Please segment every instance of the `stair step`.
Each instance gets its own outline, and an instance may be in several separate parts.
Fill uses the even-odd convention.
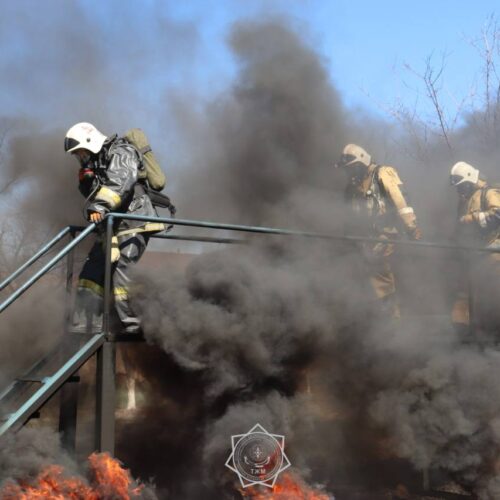
[[[31,376],[27,377],[20,377],[14,380],[18,381],[16,382],[34,383],[38,383],[42,384],[45,383],[48,378],[49,377],[40,377]]]

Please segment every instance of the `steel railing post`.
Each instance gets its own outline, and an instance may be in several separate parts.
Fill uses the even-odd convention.
[[[105,268],[104,291],[103,329],[104,334],[109,336],[110,332],[110,314],[111,296],[112,278],[111,280],[112,266],[111,258],[112,250],[113,226],[114,216],[108,216],[106,223],[106,232],[105,255]]]
[[[115,343],[107,339],[97,353],[96,374],[96,429],[95,427],[96,439],[95,448],[101,452],[105,451],[114,454],[115,440],[115,394],[116,390],[115,385]]]
[[[72,250],[67,254],[66,267],[66,302],[65,317],[66,325],[68,325],[71,320],[72,310],[72,292],[73,288],[74,266],[74,251]],[[71,229],[70,236],[73,241],[75,237],[75,231]]]
[[[476,314],[474,300],[474,294],[473,271],[473,253],[470,249],[467,253],[467,284],[468,304],[469,326],[469,335],[471,340],[478,340],[475,338],[476,332]]]
[[[78,401],[78,377],[74,376],[71,380],[67,381],[61,388],[60,393],[59,422],[59,431],[61,435],[61,440],[64,447],[69,453],[74,453],[76,448],[76,432]],[[67,328],[72,320],[73,306],[73,296],[72,292],[73,286],[74,264],[74,249],[67,254],[66,265],[66,294],[65,317],[65,325],[66,331],[60,349],[63,356],[66,357],[65,354],[68,338],[68,332]],[[75,232],[72,228],[70,232],[70,238],[75,239]]]
[[[105,451],[114,454],[115,440],[115,401],[116,397],[115,374],[115,343],[110,331],[110,315],[112,279],[112,273],[111,250],[113,234],[113,215],[108,215],[106,222],[105,272],[104,289],[103,332],[107,339],[97,353],[96,382],[96,449],[101,452]]]

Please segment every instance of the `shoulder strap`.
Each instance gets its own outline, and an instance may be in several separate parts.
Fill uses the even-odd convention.
[[[491,186],[486,186],[481,189],[481,191],[480,208],[483,213],[487,208],[487,196],[488,192],[491,188]]]
[[[386,193],[383,185],[380,180],[380,170],[382,166],[377,164],[374,169],[372,175],[372,184],[376,183],[377,186],[380,193],[385,197]]]
[[[143,154],[142,150],[137,147],[134,143],[130,141],[127,137],[123,136],[124,137],[117,137],[113,144],[117,147],[121,146],[125,146],[126,148],[130,148],[136,155],[139,166],[139,171],[144,170],[144,164]]]
[[[380,172],[380,170],[382,167],[382,165],[377,164],[374,168],[372,175],[374,179],[378,182],[380,182],[379,176]]]

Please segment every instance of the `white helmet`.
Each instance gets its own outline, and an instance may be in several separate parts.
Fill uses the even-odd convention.
[[[64,146],[66,152],[71,153],[78,149],[85,149],[90,151],[95,154],[99,152],[107,138],[107,137],[98,130],[91,123],[82,122],[74,125],[66,133]]]
[[[452,186],[457,186],[463,183],[468,182],[472,184],[477,184],[479,180],[480,174],[479,170],[475,168],[466,162],[460,161],[455,164],[452,168],[450,174],[450,181]]]
[[[361,147],[355,144],[349,144],[344,147],[341,157],[340,162],[335,166],[340,167],[346,167],[360,163],[367,167],[369,167],[371,163],[371,156]]]

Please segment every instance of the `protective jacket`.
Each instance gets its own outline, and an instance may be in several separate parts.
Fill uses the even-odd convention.
[[[95,176],[91,178],[84,178],[80,181],[79,190],[86,198],[85,210],[87,217],[90,212],[97,212],[105,214],[111,211],[146,216],[158,216],[146,191],[143,182],[139,178],[139,172],[143,167],[141,153],[132,145],[125,140],[115,135],[105,142],[92,166]],[[157,232],[165,229],[165,224],[127,220],[116,221],[114,231],[116,236],[142,232]]]
[[[384,308],[394,318],[399,318],[399,309],[395,297],[396,288],[395,279],[390,262],[390,258],[394,251],[394,246],[388,240],[396,238],[402,227],[412,239],[418,239],[420,236],[413,208],[409,206],[402,188],[402,183],[395,168],[371,164],[362,178],[354,178],[345,195],[353,210],[352,224],[348,232],[385,239],[389,243],[365,243],[361,245],[370,279],[371,285],[377,298],[383,300]]]
[[[473,304],[475,326],[484,331],[498,331],[500,327],[500,311],[498,307],[498,300],[500,296],[500,253],[475,253],[465,260],[463,267],[470,271],[461,276],[459,288],[452,312],[452,321],[457,327],[470,325],[470,304]],[[489,185],[481,179],[471,196],[467,198],[461,197],[458,209],[459,239],[460,243],[475,246],[483,246],[500,249],[500,189]]]
[[[479,181],[477,188],[469,198],[465,199],[462,198],[459,204],[458,214],[461,225],[470,230],[468,236],[475,241],[479,240],[487,246],[496,245],[500,246],[500,189],[489,185],[483,181]]]
[[[392,235],[397,234],[402,226],[410,237],[415,237],[417,229],[417,220],[413,208],[409,206],[402,188],[402,183],[397,172],[394,167],[371,164],[366,175],[360,182],[355,182],[349,187],[347,195],[350,199],[353,211],[370,224],[370,232],[373,236]]]

